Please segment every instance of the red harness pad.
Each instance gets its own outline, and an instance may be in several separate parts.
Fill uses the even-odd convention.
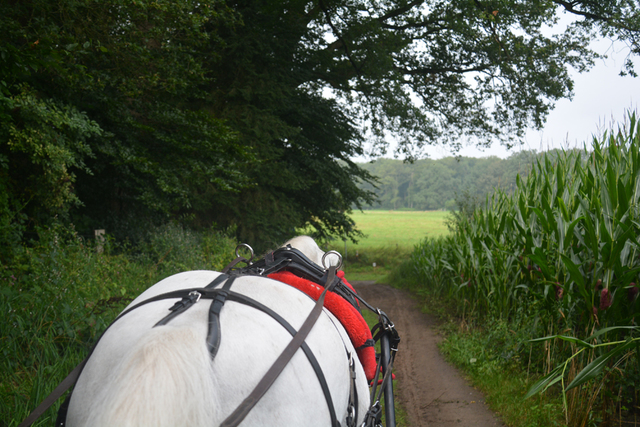
[[[367,380],[370,381],[374,378],[377,364],[375,357],[375,350],[372,344],[372,338],[371,331],[360,313],[352,305],[339,295],[329,291],[325,296],[324,306],[340,321],[347,332],[356,350],[360,361],[364,369]],[[299,277],[288,271],[269,274],[268,277],[290,285],[305,293],[315,300],[319,298],[323,290],[321,286],[311,281]],[[346,285],[353,289],[344,278],[344,272],[339,271],[337,275],[341,278]]]

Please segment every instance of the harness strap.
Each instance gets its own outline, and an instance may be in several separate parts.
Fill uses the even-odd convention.
[[[179,301],[174,304],[170,309],[171,313],[156,323],[154,327],[165,325],[174,318],[180,314],[184,312],[200,300],[201,294],[196,291],[191,291],[189,295],[183,298]]]
[[[222,274],[203,289],[211,289],[223,282],[225,283],[221,290],[216,294],[211,303],[209,311],[208,330],[206,342],[212,359],[215,357],[219,348],[221,337],[221,333],[219,316],[229,294],[230,289],[237,276],[229,276],[225,274]],[[170,308],[171,313],[154,325],[154,327],[165,325],[171,321],[171,320],[191,307],[200,300],[202,294],[196,290],[193,290]]]
[[[366,414],[363,424],[364,427],[376,427],[381,425],[381,410],[380,399],[383,393],[385,398],[386,415],[387,427],[395,427],[395,414],[393,406],[393,399],[392,370],[395,357],[400,339],[394,325],[383,311],[378,308],[379,323],[375,325],[373,329],[375,341],[380,341],[381,353],[376,369],[376,375],[372,382],[370,408]],[[376,393],[378,382],[378,377],[381,371],[383,372],[383,378],[378,392]]]
[[[225,274],[229,272],[236,265],[241,262],[243,262],[249,265],[251,262],[245,258],[239,255],[221,271],[223,272],[221,273]]]
[[[220,337],[219,315],[226,299],[253,307],[268,314],[284,327],[294,338],[299,335],[301,330],[297,332],[284,318],[268,307],[244,295],[233,292],[229,290],[236,277],[221,274],[204,288],[185,289],[173,291],[158,295],[143,301],[131,307],[119,315],[110,326],[122,317],[135,309],[152,302],[173,298],[183,298],[171,308],[172,312],[155,325],[164,325],[174,318],[176,311],[183,312],[194,304],[201,298],[213,300],[210,308],[210,327],[207,342],[210,352],[214,346],[213,358],[219,347]],[[326,379],[318,362],[313,353],[306,343],[302,342],[297,348],[302,348],[317,376],[326,399],[331,419],[332,426],[339,427],[340,423],[337,419],[330,391]],[[77,373],[65,388],[44,408],[43,412],[65,391],[76,381],[84,364],[89,356],[73,371]],[[319,307],[318,317],[322,309],[322,304],[315,303],[314,310]],[[221,283],[227,281],[222,289],[213,289]],[[192,298],[195,292],[200,296],[196,299]],[[257,403],[257,399],[251,408],[248,408],[247,413]],[[37,419],[41,414],[37,414],[33,420]],[[260,397],[266,392],[268,388],[266,388]],[[177,310],[173,307],[183,307]],[[23,427],[31,425],[32,421]],[[309,333],[310,327],[304,337]],[[238,422],[242,421],[246,414]],[[214,326],[211,325],[213,320]]]
[[[229,278],[229,276],[225,274],[221,274],[203,288],[189,289],[188,290],[182,289],[161,294],[155,296],[142,301],[120,313],[106,329],[110,327],[126,314],[142,306],[152,302],[173,298],[184,298],[189,296],[189,292],[202,290],[206,291],[214,288],[222,282]],[[206,294],[204,292],[200,292],[202,297]],[[94,347],[96,346],[100,339],[99,338]],[[90,355],[93,351],[92,348]]]
[[[332,283],[335,276],[335,267],[330,267],[325,289],[307,318],[296,334],[265,375],[254,389],[233,413],[222,422],[221,427],[234,427],[241,423],[251,410],[268,390],[277,378],[293,356],[302,345],[321,313],[323,308],[324,298]]]
[[[228,279],[229,277],[226,273],[222,273],[206,286],[205,285],[205,289],[210,289],[215,288],[221,283]]]
[[[223,291],[227,294],[225,299],[244,304],[268,314],[284,327],[292,336],[297,335],[296,330],[280,315],[268,307],[244,295],[228,291],[236,277],[222,274],[204,288],[197,288],[177,290],[158,295],[136,304],[120,314],[109,326],[109,327],[122,317],[135,309],[152,302],[173,298],[188,299],[190,294],[196,292],[206,299],[216,299]],[[84,365],[91,355],[92,350],[89,355],[54,391],[19,427],[28,427],[69,388],[73,385],[79,376]],[[332,426],[336,427],[340,426],[336,416],[335,409],[329,388],[321,368],[310,347],[304,342],[300,345],[318,378],[321,387],[325,396],[330,414]],[[213,289],[225,280],[227,280],[223,289]],[[93,348],[97,346],[99,338]],[[42,407],[41,411],[35,413]],[[215,310],[219,315],[219,310]]]
[[[356,377],[355,364],[353,356],[351,353],[348,353],[349,361],[350,387],[349,399],[348,406],[348,412],[346,420],[348,427],[352,427],[356,424],[358,416],[358,401],[356,381]]]
[[[338,332],[346,352],[346,355],[349,362],[350,386],[348,401],[346,424],[347,427],[355,427],[357,422],[358,414],[358,396],[356,382],[356,371],[353,354],[347,350],[347,345],[342,334],[339,333],[337,325],[333,318],[329,317],[329,319]]]
[[[340,424],[336,416],[335,409],[330,391],[321,367],[310,347],[304,341],[301,348],[304,352],[317,377],[326,399],[331,419],[331,425],[334,427],[340,427]],[[271,316],[275,320],[293,336],[297,333],[296,329],[281,316],[277,312],[253,299],[241,294],[231,292],[227,298],[231,301],[241,303],[253,308],[261,311]]]
[[[207,342],[207,346],[212,358],[215,358],[220,345],[221,335],[220,322],[219,317],[222,309],[229,294],[230,288],[237,276],[232,276],[227,280],[222,288],[210,305],[209,316]]]

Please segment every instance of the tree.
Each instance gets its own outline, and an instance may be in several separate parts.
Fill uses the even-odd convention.
[[[379,203],[371,206],[386,209],[400,209],[405,208],[421,210],[443,209],[455,209],[458,202],[468,200],[484,201],[486,197],[498,189],[507,193],[513,192],[517,174],[522,180],[529,172],[537,158],[541,156],[534,151],[524,151],[512,154],[508,159],[500,159],[496,157],[483,158],[449,157],[437,160],[429,159],[421,159],[411,163],[395,159],[380,159],[374,162],[359,165],[380,180],[376,189],[364,183],[360,186],[374,192]],[[554,156],[553,152],[545,152],[546,156]]]
[[[362,136],[352,120],[336,100],[326,98],[320,90],[311,90],[305,86],[313,83],[312,71],[306,65],[306,45],[314,43],[304,15],[305,2],[240,1],[227,3],[242,19],[242,24],[220,33],[227,45],[219,52],[220,59],[210,71],[211,79],[209,89],[212,111],[239,133],[239,142],[250,149],[259,161],[243,170],[256,185],[251,189],[219,199],[220,204],[214,215],[218,224],[237,227],[237,234],[240,239],[262,247],[277,245],[296,232],[295,228],[312,224],[318,237],[326,237],[331,234],[354,238],[358,236],[352,220],[346,215],[354,205],[359,207],[372,201],[372,193],[357,186],[358,182],[372,180],[371,176],[350,159],[362,153]]]
[[[354,180],[371,178],[349,159],[358,152],[360,138],[350,120],[333,101],[297,89],[286,74],[264,69],[265,60],[282,65],[283,55],[276,56],[264,33],[273,22],[257,20],[264,28],[249,26],[251,7],[244,16],[223,2],[160,1],[122,2],[60,0],[53,2],[37,1],[2,3],[3,56],[10,66],[2,75],[4,99],[11,100],[27,88],[35,99],[50,99],[53,103],[70,106],[96,128],[89,140],[74,140],[69,144],[85,148],[77,164],[71,164],[74,203],[65,208],[72,211],[71,220],[81,228],[107,228],[110,233],[131,237],[152,222],[178,219],[197,226],[216,223],[221,227],[235,227],[239,237],[259,246],[278,243],[295,232],[295,227],[313,224],[321,236],[333,232],[356,236],[353,222],[345,214],[352,205],[371,200],[369,193],[358,188]],[[7,168],[14,178],[25,172],[24,165],[18,162],[10,137],[4,132],[0,154],[5,154]],[[38,220],[29,212],[27,222],[33,226],[54,218],[36,199],[27,201],[34,212],[45,212]],[[11,206],[18,206],[25,187],[19,179],[11,179]],[[16,108],[3,109],[11,121],[15,121]],[[26,160],[35,161],[30,153]]]
[[[71,221],[81,228],[104,228],[125,235],[132,232],[132,221],[145,228],[151,223],[179,217],[193,217],[194,213],[209,209],[212,201],[201,195],[237,191],[250,185],[237,164],[252,161],[252,155],[237,143],[234,133],[219,119],[197,106],[202,103],[202,91],[197,87],[207,81],[205,73],[212,56],[209,51],[219,41],[209,27],[233,25],[236,17],[221,3],[195,4],[189,1],[154,2],[84,1],[67,0],[49,1],[33,0],[22,2],[2,2],[0,7],[1,51],[4,66],[0,70],[0,115],[0,159],[4,160],[0,181],[7,203],[4,218],[15,227],[17,218],[22,218],[27,229],[49,224],[53,219]]]
[[[258,185],[248,194],[233,195],[226,202],[225,223],[239,222],[245,236],[273,232],[271,241],[293,231],[278,227],[287,222],[333,224],[323,230],[349,234],[349,223],[324,221],[328,218],[338,218],[345,205],[334,215],[317,209],[325,200],[316,201],[313,183],[323,181],[323,171],[312,166],[322,163],[309,162],[324,151],[324,160],[337,173],[350,157],[364,150],[363,140],[373,141],[373,152],[380,154],[386,151],[385,137],[392,135],[399,143],[398,154],[412,159],[424,144],[445,144],[455,149],[468,138],[486,146],[497,141],[510,146],[529,126],[540,127],[556,99],[572,95],[572,83],[567,69],[586,70],[598,55],[588,49],[588,42],[597,35],[614,34],[631,43],[638,26],[633,19],[623,19],[629,32],[611,30],[620,22],[619,13],[635,13],[635,6],[611,2],[607,8],[598,9],[589,2],[564,4],[548,1],[404,1],[384,2],[360,0],[353,2],[319,0],[255,1],[237,0],[226,3],[242,18],[242,24],[220,34],[226,42],[209,88],[214,111],[239,132],[241,141],[265,161],[247,172]],[[326,134],[301,133],[320,118],[325,125],[333,122],[347,124],[342,133],[330,143]],[[563,8],[581,18],[557,35],[544,35],[544,26],[554,26]],[[352,187],[334,187],[334,192],[357,194]],[[350,165],[354,180],[369,179]],[[358,207],[369,196],[361,194],[352,199]],[[309,120],[297,121],[302,104]],[[312,105],[331,104],[331,109],[316,109]],[[325,180],[320,188],[334,186]],[[590,16],[576,15],[589,9]]]
[[[374,153],[384,153],[388,135],[399,141],[398,154],[413,158],[424,144],[445,144],[455,149],[464,139],[487,145],[496,141],[509,145],[530,126],[540,127],[554,102],[573,93],[568,67],[586,70],[598,55],[588,49],[588,41],[597,36],[616,37],[628,43],[632,53],[638,53],[638,6],[633,2],[478,0],[352,0],[203,0],[141,1],[13,0],[0,3],[0,53],[5,64],[0,69],[0,114],[3,120],[0,131],[0,224],[15,226],[18,216],[28,228],[54,217],[49,199],[21,197],[46,180],[63,199],[71,221],[83,227],[106,227],[126,233],[151,221],[179,220],[196,226],[212,224],[237,229],[237,237],[262,247],[277,244],[304,225],[315,225],[319,235],[337,234],[354,238],[358,235],[347,211],[370,202],[373,193],[356,185],[374,178],[350,159],[364,152],[365,140],[372,140]],[[45,145],[64,144],[66,154],[56,159],[61,178],[51,180],[32,145],[14,143],[15,135],[39,135],[46,127]],[[17,101],[28,99],[58,115],[62,124],[24,119],[24,112],[45,110],[15,108]],[[561,10],[576,16],[578,20],[555,35],[545,35],[544,26],[554,26]],[[28,182],[16,178],[26,170],[36,178]],[[631,59],[622,72],[635,74]]]
[[[246,36],[237,31],[232,38],[246,46],[263,49],[265,60],[259,65],[279,67],[266,71],[289,77],[289,86],[317,94],[331,90],[351,118],[360,120],[361,129],[370,131],[382,153],[385,148],[384,136],[391,132],[398,139],[400,153],[410,156],[423,144],[442,143],[457,147],[464,138],[474,139],[480,144],[489,144],[497,140],[509,145],[529,126],[540,127],[555,100],[572,95],[572,82],[567,71],[569,66],[585,71],[598,55],[588,49],[588,42],[598,34],[617,37],[631,44],[632,51],[637,51],[638,14],[636,5],[630,2],[494,1],[401,1],[389,2],[367,1],[346,2],[321,0],[317,2],[299,1],[265,2],[234,2],[229,5],[243,17]],[[581,18],[555,36],[546,36],[542,28],[555,25],[562,9]],[[415,96],[420,99],[422,105],[414,105]],[[632,63],[628,63],[628,71],[632,72]]]

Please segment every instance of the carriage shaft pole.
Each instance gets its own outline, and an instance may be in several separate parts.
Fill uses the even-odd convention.
[[[386,427],[395,427],[395,410],[394,406],[393,383],[392,378],[389,378],[386,382],[384,393]],[[390,359],[390,347],[389,334],[384,332],[380,338],[380,342],[383,376],[386,374]]]

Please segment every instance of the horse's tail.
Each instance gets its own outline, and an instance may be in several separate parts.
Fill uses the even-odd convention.
[[[156,427],[195,426],[210,426],[215,415],[214,410],[218,407],[211,361],[204,338],[188,327],[174,327],[167,325],[154,328],[132,349],[131,356],[123,362],[119,370],[105,387],[102,399],[91,410],[91,415],[87,425],[105,427],[119,426],[126,427],[152,426]]]

